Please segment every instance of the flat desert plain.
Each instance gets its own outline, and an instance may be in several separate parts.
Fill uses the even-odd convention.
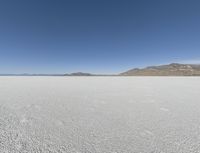
[[[200,77],[0,77],[0,152],[3,153],[200,153]]]

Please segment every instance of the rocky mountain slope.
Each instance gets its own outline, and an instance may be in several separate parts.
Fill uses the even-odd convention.
[[[194,64],[183,64],[173,63],[168,65],[152,66],[140,69],[138,68],[132,69],[128,71],[122,73],[119,75],[126,76],[200,76],[200,65]]]

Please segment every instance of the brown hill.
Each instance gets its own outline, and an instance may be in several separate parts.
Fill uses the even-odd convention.
[[[140,69],[138,68],[132,69],[123,73],[119,74],[125,76],[200,76],[200,65],[194,64],[183,64],[173,63],[168,65],[152,66]]]

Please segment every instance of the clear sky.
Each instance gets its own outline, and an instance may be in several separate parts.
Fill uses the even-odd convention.
[[[141,67],[149,65],[162,64],[173,62],[200,62],[200,0],[0,0],[0,73],[66,73],[79,71],[97,73],[118,73],[134,67]]]

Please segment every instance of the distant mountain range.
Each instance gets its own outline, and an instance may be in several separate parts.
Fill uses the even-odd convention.
[[[34,74],[25,73],[21,74],[0,74],[0,76],[64,76],[64,74]]]
[[[63,75],[67,76],[93,76],[94,74],[89,73],[77,72],[76,73],[66,74]]]
[[[101,74],[96,74],[88,73],[78,72],[74,72],[76,73],[64,74],[64,76],[117,76],[115,75]]]
[[[194,64],[185,64],[173,63],[168,65],[152,66],[140,69],[138,68],[132,69],[127,71],[120,74],[122,76],[200,76],[200,65]]]
[[[74,72],[76,73],[71,73],[67,74],[69,73],[63,74],[31,74],[27,73],[19,74],[0,74],[0,76],[115,76],[113,75],[99,74],[86,73],[80,72]]]
[[[93,76],[93,74],[80,72],[76,72],[78,73],[64,74],[31,74],[27,73],[19,74],[0,74],[0,76]]]
[[[100,74],[96,74],[79,72],[67,74],[30,74],[26,73],[22,74],[0,74],[0,76],[200,76],[200,64],[188,64],[170,63],[172,64],[164,65],[155,66],[151,66],[144,68],[135,68],[119,74],[110,75]]]

